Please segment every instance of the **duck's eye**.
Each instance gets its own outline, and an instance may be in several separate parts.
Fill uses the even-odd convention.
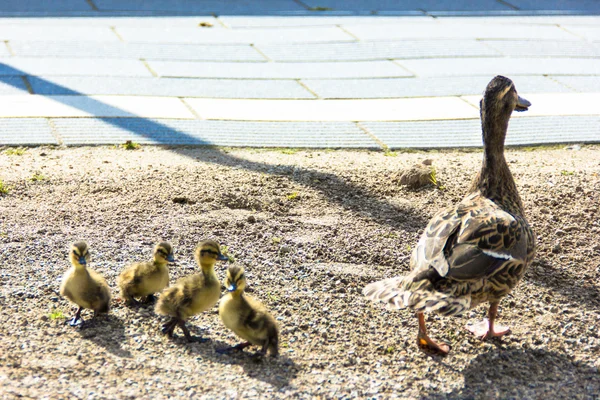
[[[77,256],[79,256],[79,255],[76,250],[73,250],[73,254]]]
[[[238,278],[237,280],[239,281],[245,278],[245,275],[243,274],[241,274]]]

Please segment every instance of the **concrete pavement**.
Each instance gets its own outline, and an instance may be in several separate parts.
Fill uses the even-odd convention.
[[[0,108],[0,145],[64,144],[68,145],[121,143],[129,139],[140,143],[292,147],[415,148],[480,146],[478,102],[486,83],[498,73],[513,78],[520,93],[534,104],[527,113],[514,114],[508,144],[600,142],[600,2],[587,0],[555,1],[437,1],[269,0],[259,1],[111,0],[17,1],[0,1]]]

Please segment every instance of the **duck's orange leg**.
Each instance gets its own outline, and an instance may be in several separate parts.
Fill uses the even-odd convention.
[[[475,335],[481,338],[482,340],[487,338],[494,337],[499,337],[504,335],[510,333],[510,328],[506,326],[500,325],[495,325],[495,320],[497,316],[497,313],[499,302],[495,302],[490,304],[488,315],[489,319],[485,319],[478,323],[471,325],[467,325],[466,328]]]
[[[422,313],[417,313],[419,324],[419,329],[417,341],[417,345],[423,348],[423,347],[433,351],[436,351],[442,354],[449,354],[450,346],[446,344],[439,344],[430,338],[427,334],[425,323],[424,314]]]

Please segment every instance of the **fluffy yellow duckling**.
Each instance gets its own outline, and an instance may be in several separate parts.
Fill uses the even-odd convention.
[[[195,258],[201,269],[201,273],[181,278],[175,284],[164,290],[160,297],[155,309],[158,314],[170,316],[171,320],[162,326],[162,332],[171,337],[176,326],[180,327],[188,341],[204,341],[208,339],[192,337],[184,322],[190,317],[212,308],[217,303],[220,296],[220,284],[214,269],[217,260],[229,260],[221,252],[219,243],[213,240],[205,240],[198,245],[194,253]]]
[[[275,320],[262,303],[243,293],[246,286],[246,280],[243,268],[238,266],[230,266],[224,283],[228,293],[222,299],[219,306],[219,314],[225,326],[231,330],[238,336],[246,341],[230,348],[223,349],[217,351],[223,353],[234,349],[241,350],[251,345],[261,346],[261,350],[256,354],[260,356],[266,355],[267,349],[272,357],[278,357],[278,328]]]
[[[143,297],[143,303],[152,303],[155,299],[154,294],[163,290],[169,283],[169,273],[167,264],[174,261],[172,246],[166,242],[161,242],[155,246],[153,254],[153,261],[135,263],[125,268],[116,280],[121,292],[121,296],[128,305],[138,304],[134,297]]]
[[[92,269],[86,267],[90,259],[90,255],[88,246],[85,242],[81,241],[73,244],[70,251],[69,256],[72,267],[64,274],[60,290],[60,294],[79,306],[75,316],[69,323],[72,326],[83,325],[84,321],[81,317],[81,313],[84,308],[94,310],[94,314],[93,319],[95,319],[98,313],[105,313],[109,311],[110,305],[110,290],[104,278]]]

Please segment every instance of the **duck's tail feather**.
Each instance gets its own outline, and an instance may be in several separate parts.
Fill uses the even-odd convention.
[[[416,312],[435,312],[444,316],[460,315],[465,311],[470,309],[471,301],[471,296],[465,296],[457,297],[442,292],[436,291],[429,280],[412,281],[410,277],[399,277],[387,279],[369,284],[364,288],[363,293],[369,300],[383,302],[393,309],[410,308]]]

